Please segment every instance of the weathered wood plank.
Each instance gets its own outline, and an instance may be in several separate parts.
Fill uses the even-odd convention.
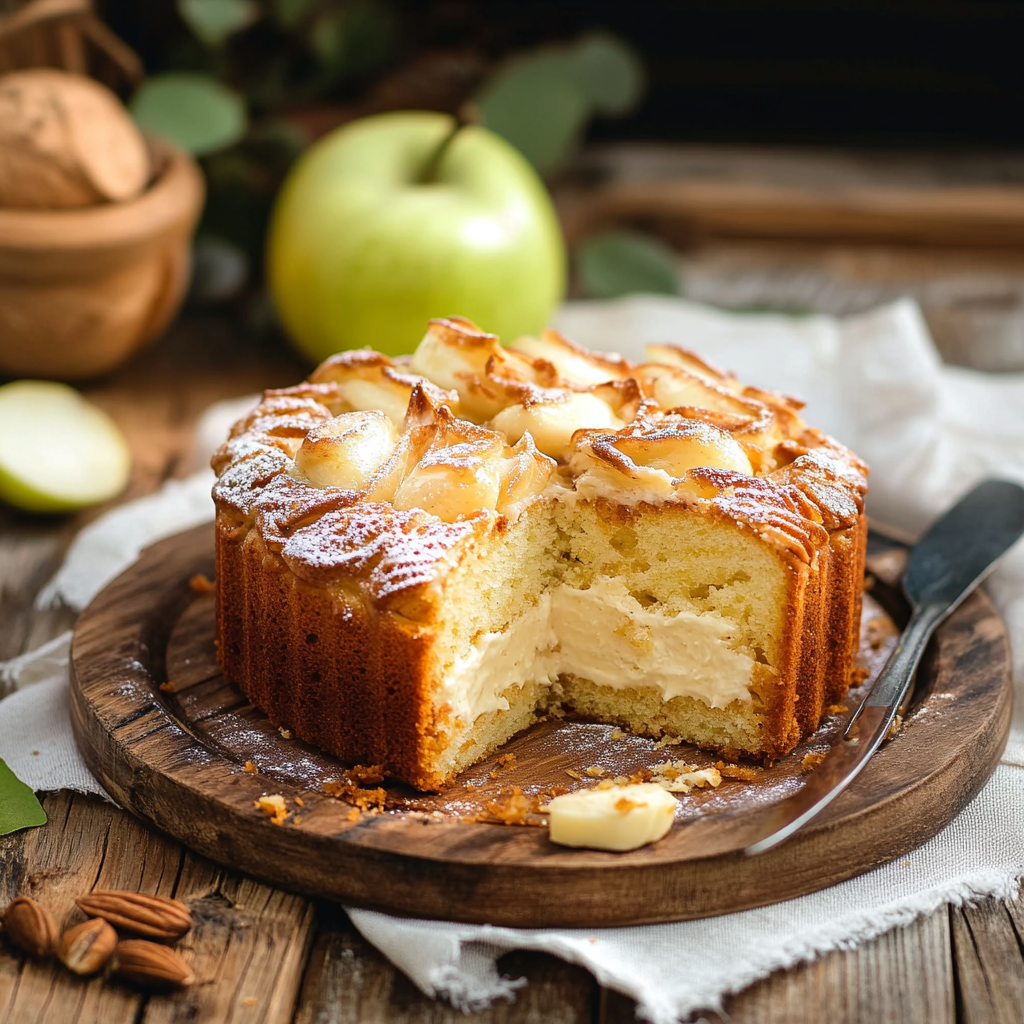
[[[1024,886],[1018,890],[1017,898],[1004,901],[1004,906],[1013,925],[1022,954],[1024,956]]]
[[[999,1024],[1024,1021],[1024,962],[1019,928],[1021,920],[1019,907],[1009,907],[1000,901],[987,900],[961,908],[949,907],[949,913],[956,973],[959,1020],[964,1024]]]
[[[772,975],[725,1002],[723,1014],[708,1013],[709,1020],[719,1019],[735,1024],[845,1024],[956,1024],[956,1016],[947,912],[940,911],[905,927],[896,929],[850,952],[835,951],[817,960]],[[623,995],[603,992],[600,1024],[623,1024],[634,1019],[635,1003]]]
[[[188,1021],[192,1024],[286,1024],[291,1020],[315,924],[310,902],[210,864],[118,809],[95,799],[61,792],[44,798],[51,825],[0,840],[0,896],[3,906],[18,893],[31,895],[53,912],[62,928],[85,918],[72,901],[93,888],[115,888],[174,896],[192,908],[196,928],[176,947],[197,973],[196,985],[180,993],[146,998],[121,984],[77,980],[54,963],[27,961],[5,944],[0,959],[0,1021],[103,1022],[135,1020],[142,1024]]]
[[[467,1014],[423,995],[414,985],[358,934],[340,909],[324,903],[319,907],[320,927],[304,980],[294,1024],[464,1024],[588,1024],[593,1018],[598,989],[589,972],[541,953],[514,952],[500,959],[498,967],[503,976],[528,979],[526,985],[518,989],[514,1001],[499,1000],[486,1009]]]
[[[734,1024],[816,1024],[827,1019],[830,1024],[853,1024],[864,1021],[906,1024],[952,1024],[956,1020],[948,925],[945,911],[941,911],[889,932],[851,952],[833,952],[813,962],[775,974],[730,1000],[725,1007]]]
[[[191,907],[196,928],[180,943],[179,950],[196,969],[197,983],[189,991],[169,999],[151,1000],[139,1024],[171,1024],[178,1021],[201,1022],[284,1024],[292,1020],[296,998],[313,933],[314,917],[308,901],[235,874],[223,872],[199,857],[186,853],[174,895]]]
[[[99,877],[117,877],[117,871],[103,871],[108,854],[115,860],[129,847],[114,821],[127,816],[108,805],[68,794],[49,795],[44,802],[51,824],[1,841],[4,854],[0,867],[0,890],[4,906],[17,895],[30,895],[48,909],[62,929],[85,919],[73,901],[92,888]],[[99,979],[84,981],[72,977],[55,961],[36,961],[15,955],[0,977],[0,1020],[43,1023],[134,1020],[144,997],[120,986],[107,986]],[[157,847],[135,846],[136,854],[152,856],[151,876],[160,874],[169,867]]]

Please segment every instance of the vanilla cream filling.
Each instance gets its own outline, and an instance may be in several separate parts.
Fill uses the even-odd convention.
[[[682,695],[700,700],[712,708],[722,708],[736,700],[749,700],[753,658],[727,646],[737,628],[717,612],[698,613],[687,610],[672,614],[643,607],[619,579],[599,575],[587,590],[562,584],[543,593],[537,603],[502,632],[485,633],[477,638],[469,652],[457,658],[444,674],[439,703],[446,704],[467,725],[484,713],[508,709],[508,700],[501,694],[511,686],[520,687],[530,681],[551,685],[563,674],[572,674],[612,688],[655,687],[666,701]]]

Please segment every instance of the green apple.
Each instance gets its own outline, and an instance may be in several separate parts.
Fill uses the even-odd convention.
[[[299,350],[316,362],[339,350],[367,346],[395,355],[411,351],[422,338],[429,318],[462,315],[507,341],[543,329],[564,293],[566,258],[561,232],[548,192],[531,166],[509,143],[482,127],[464,126],[452,136],[453,118],[435,112],[395,112],[357,120],[331,133],[307,150],[285,181],[272,217],[267,250],[268,280],[280,318]]]
[[[0,386],[0,499],[28,511],[57,512],[74,510],[103,502],[119,493],[127,483],[131,466],[130,454],[123,435],[111,418],[67,385],[46,381],[24,380]]]

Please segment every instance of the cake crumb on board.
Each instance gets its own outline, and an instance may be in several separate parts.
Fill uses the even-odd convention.
[[[189,583],[190,589],[195,593],[207,593],[212,592],[215,588],[215,583],[202,573],[197,573],[190,578]]]
[[[541,813],[540,797],[525,794],[520,787],[516,786],[509,792],[501,792],[497,798],[488,801],[486,811],[477,817],[476,821],[486,823],[501,823],[505,825],[520,825],[543,824],[529,820],[531,815]]]
[[[709,785],[713,788],[717,788],[723,779],[717,767],[702,768],[697,765],[687,764],[684,760],[677,761],[668,761],[653,767],[651,780],[669,792],[685,794],[696,788],[703,788]]]
[[[757,780],[759,776],[758,770],[754,768],[735,764],[730,764],[723,761],[718,761],[715,766],[724,779],[752,782]]]
[[[348,803],[361,810],[370,811],[379,811],[385,808],[388,793],[382,788],[364,789],[353,783],[336,780],[331,780],[323,784],[323,792],[327,795]]]
[[[350,773],[354,780],[361,785],[375,785],[381,783],[384,778],[384,773],[383,768],[379,765],[371,765],[367,766],[358,764],[351,769]]]
[[[268,816],[273,824],[280,826],[284,823],[289,814],[287,810],[285,799],[280,794],[261,796],[254,803],[254,807]]]

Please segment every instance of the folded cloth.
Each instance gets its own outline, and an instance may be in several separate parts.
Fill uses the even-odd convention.
[[[1011,737],[1001,764],[978,798],[943,832],[907,857],[825,891],[762,909],[699,921],[653,926],[591,930],[523,930],[406,919],[349,908],[355,926],[423,989],[469,1010],[501,997],[512,998],[521,980],[500,977],[495,961],[503,952],[519,947],[546,951],[589,968],[601,983],[636,998],[641,1016],[665,1024],[698,1010],[721,1009],[722,999],[770,973],[832,949],[847,948],[947,903],[989,896],[1012,896],[1024,871],[1024,546],[1016,547],[987,584],[1011,632],[1016,707]],[[589,347],[641,358],[644,343],[672,341],[690,347],[749,381],[801,395],[808,400],[807,418],[856,450],[872,467],[869,513],[877,520],[916,533],[978,481],[992,475],[1024,483],[1024,375],[996,376],[942,365],[916,306],[907,300],[852,319],[726,314],[677,299],[642,297],[613,302],[568,304],[558,316],[558,329]],[[0,704],[0,758],[36,790],[59,788],[102,793],[75,750],[67,717],[67,634],[0,668],[0,684],[19,689]],[[83,531],[43,597],[80,608],[150,541],[212,517],[207,475],[198,475],[113,512]],[[201,437],[220,438],[239,403],[215,407],[198,430]]]

